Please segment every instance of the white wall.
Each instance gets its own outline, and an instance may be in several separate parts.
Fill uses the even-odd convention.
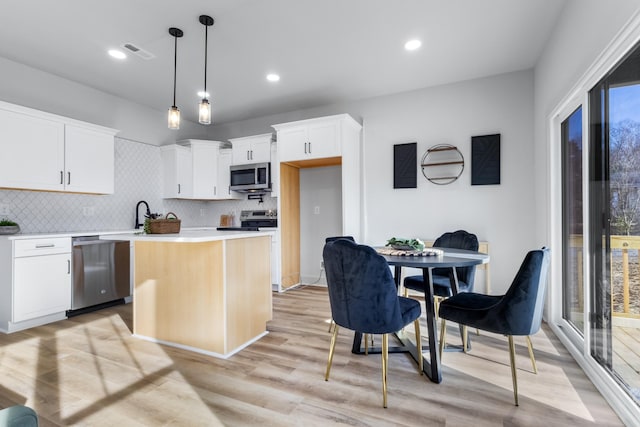
[[[531,160],[533,153],[533,72],[524,71],[470,81],[372,100],[362,112],[365,128],[365,144],[366,210],[367,217],[366,240],[373,244],[382,244],[390,237],[408,237],[435,238],[444,232],[465,229],[476,234],[480,240],[487,240],[490,245],[492,277],[491,292],[500,293],[508,287],[526,251],[531,250],[534,240],[534,207],[531,190],[535,184]],[[465,158],[465,168],[461,177],[450,185],[435,185],[426,180],[420,171],[417,189],[393,190],[392,147],[394,143],[418,141],[418,161],[426,150],[433,145],[445,143],[457,146]],[[501,185],[471,186],[471,136],[501,133]]]
[[[341,235],[342,225],[342,185],[341,166],[324,167],[300,169],[300,240],[301,248],[300,267],[302,283],[308,284],[316,282],[325,284],[324,275],[321,275],[320,262],[322,258],[322,251],[326,237]]]

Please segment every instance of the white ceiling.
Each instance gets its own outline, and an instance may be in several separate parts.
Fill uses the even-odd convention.
[[[3,0],[0,18],[0,56],[160,110],[167,110],[172,105],[174,42],[167,29],[173,26],[184,30],[184,36],[178,40],[177,103],[184,117],[197,122],[197,91],[202,90],[204,77],[204,27],[197,19],[202,13],[212,16],[216,22],[209,30],[209,55],[207,88],[211,95],[215,124],[340,102],[377,96],[530,68],[534,66],[564,5],[564,0],[109,0]],[[125,61],[115,61],[105,51],[131,42],[156,56],[148,61],[130,54]],[[419,51],[407,52],[402,47],[410,38],[420,38],[423,44]],[[265,81],[268,72],[280,73],[281,81],[275,84]]]

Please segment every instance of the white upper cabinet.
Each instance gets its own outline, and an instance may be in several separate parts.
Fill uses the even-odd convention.
[[[38,190],[109,194],[114,193],[114,136],[118,131],[27,108],[0,102],[0,148],[3,154],[0,158],[0,187]]]
[[[359,124],[346,114],[331,116],[274,125],[272,126],[277,132],[278,155],[280,162],[285,162],[340,157],[342,153],[342,146],[344,142],[346,129],[360,128]]]
[[[232,161],[232,149],[228,148],[220,150],[218,158],[218,191],[217,198],[224,199],[243,199],[245,196],[240,193],[230,190],[230,168]]]
[[[164,190],[163,197],[170,198],[209,200],[221,200],[239,198],[239,193],[229,191],[229,168],[232,154],[230,148],[225,148],[225,143],[216,141],[190,139],[179,141],[173,145],[161,147],[164,175]]]
[[[272,133],[264,134],[238,138],[229,139],[232,145],[232,164],[235,165],[270,162],[271,158],[271,149]]]
[[[174,144],[161,147],[161,153],[163,168],[163,175],[164,179],[163,194],[163,198],[192,198],[193,191],[192,178],[192,160],[190,148]]]
[[[91,129],[72,125],[65,125],[65,164],[66,176],[65,187],[67,191],[91,193],[114,194],[114,175],[114,136]]]
[[[216,199],[221,190],[218,181],[218,164],[219,148],[221,143],[217,142],[210,142],[190,141],[193,179],[193,190],[192,195],[194,199]]]

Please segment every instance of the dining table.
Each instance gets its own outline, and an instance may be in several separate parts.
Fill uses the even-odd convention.
[[[438,383],[442,381],[440,358],[437,343],[437,333],[432,272],[433,268],[452,268],[452,274],[450,275],[452,294],[458,294],[458,280],[455,267],[465,267],[489,263],[489,254],[468,250],[449,248],[432,248],[436,251],[429,252],[430,247],[425,251],[426,255],[417,255],[412,251],[390,251],[385,248],[375,248],[390,266],[394,267],[394,279],[397,287],[400,287],[403,267],[421,269],[423,274],[425,310],[428,340],[428,344],[419,349],[404,331],[399,331],[396,336],[402,345],[389,347],[389,353],[402,352],[407,352],[418,362],[418,352],[429,351],[429,358],[423,360],[423,373],[433,382]],[[355,331],[352,352],[357,354],[368,353],[377,353],[381,350],[375,347],[362,350],[362,334]]]

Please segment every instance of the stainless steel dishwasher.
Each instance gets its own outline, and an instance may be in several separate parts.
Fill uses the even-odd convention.
[[[68,316],[84,313],[124,302],[124,298],[130,296],[130,241],[120,241],[100,240],[98,236],[82,236],[72,238],[72,263],[73,267],[72,276],[73,286],[71,308],[67,313]]]

